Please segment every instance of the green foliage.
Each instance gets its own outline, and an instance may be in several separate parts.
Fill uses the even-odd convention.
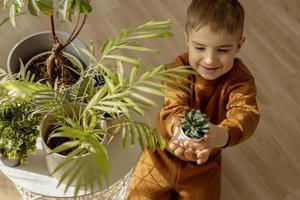
[[[38,136],[38,132],[36,127],[40,121],[39,115],[33,115],[32,112],[34,105],[30,104],[30,99],[16,96],[12,93],[10,93],[2,88],[0,94],[0,154],[9,158],[10,159],[20,159],[22,163],[27,163],[27,153],[34,153],[36,140]]]
[[[208,119],[205,114],[202,114],[200,110],[192,109],[190,112],[186,113],[181,125],[182,129],[186,136],[187,136],[194,139],[199,139],[203,137],[205,133],[206,133],[210,130],[209,129]]]
[[[59,127],[51,137],[63,137],[71,139],[52,151],[59,152],[69,149],[73,149],[63,162],[59,164],[55,170],[56,171],[65,166],[70,162],[72,157],[77,156],[75,160],[72,168],[67,168],[60,183],[64,180],[68,180],[66,190],[74,180],[74,176],[78,176],[76,187],[78,189],[81,183],[87,188],[93,190],[94,184],[91,180],[96,177],[98,185],[102,186],[102,178],[108,182],[109,167],[109,153],[106,149],[107,144],[100,139],[104,136],[110,138],[117,134],[122,134],[123,142],[123,148],[129,145],[133,147],[138,143],[142,149],[148,148],[154,150],[158,146],[163,149],[165,145],[163,138],[150,126],[142,121],[133,120],[133,112],[137,113],[141,120],[145,114],[146,109],[157,105],[151,96],[167,96],[167,93],[160,89],[175,90],[160,83],[163,80],[171,84],[176,84],[172,79],[175,77],[181,79],[185,79],[177,74],[188,74],[193,72],[189,68],[184,66],[171,69],[166,69],[164,65],[148,67],[142,71],[144,66],[140,59],[134,57],[130,57],[123,53],[125,50],[132,51],[157,52],[157,50],[145,47],[138,42],[146,39],[167,37],[171,35],[169,30],[171,25],[169,21],[165,21],[155,22],[151,21],[135,28],[124,29],[118,36],[108,40],[101,46],[99,51],[93,44],[89,49],[76,49],[89,64],[85,71],[80,75],[79,84],[66,90],[61,86],[57,85],[53,87],[39,83],[34,83],[26,81],[20,81],[16,80],[3,82],[0,86],[32,97],[35,104],[36,104],[34,112],[42,114],[49,113],[55,114],[57,120],[59,118]],[[74,111],[73,117],[66,116],[63,105],[74,106],[79,103],[84,103],[85,105],[77,115]],[[97,128],[97,124],[106,119],[107,114],[115,122],[101,128]],[[103,80],[103,85],[94,87],[93,80],[95,76],[100,76]],[[90,155],[89,164],[86,164],[83,156],[87,151]],[[123,120],[118,120],[122,114]],[[182,86],[175,85],[178,89]],[[78,190],[75,190],[75,196]]]
[[[3,8],[3,10],[7,10],[9,12],[9,16],[0,22],[0,25],[4,24],[6,21],[10,20],[11,24],[16,28],[16,17],[22,15],[28,11],[32,16],[37,16],[41,13],[48,15],[53,15],[57,17],[61,21],[65,21],[67,20],[72,21],[73,17],[81,13],[88,14],[93,10],[88,0],[35,0],[5,0],[0,2],[0,4]]]

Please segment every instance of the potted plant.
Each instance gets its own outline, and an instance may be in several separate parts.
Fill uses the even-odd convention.
[[[31,102],[31,99],[15,95],[4,88],[0,88],[0,154],[2,157],[2,162],[7,165],[12,167],[18,165],[19,163],[23,164],[28,162],[27,157],[28,153],[35,153],[35,148],[36,140],[39,135],[36,127],[40,122],[40,114],[33,114],[34,106]]]
[[[68,151],[67,155],[58,155],[63,158],[51,173],[55,173],[62,170],[59,185],[63,182],[67,185],[66,190],[72,184],[76,186],[74,196],[78,193],[80,186],[93,191],[96,185],[101,188],[103,181],[108,182],[109,172],[109,160],[111,156],[107,150],[110,141],[115,138],[122,137],[122,146],[130,145],[134,147],[137,141],[142,149],[149,148],[154,150],[158,144],[160,148],[164,148],[165,143],[158,133],[148,124],[142,121],[146,108],[157,105],[148,95],[156,95],[163,96],[167,95],[161,89],[176,90],[157,82],[163,80],[178,88],[180,88],[173,79],[185,79],[181,74],[193,73],[188,67],[180,67],[167,70],[164,65],[150,67],[144,72],[140,72],[144,64],[138,58],[126,56],[125,50],[134,51],[157,52],[156,50],[142,46],[140,40],[170,36],[170,21],[155,22],[151,21],[134,28],[125,29],[117,36],[108,40],[97,50],[93,44],[87,49],[77,48],[78,52],[90,60],[89,64],[80,76],[79,84],[70,88],[69,95],[56,83],[53,88],[48,85],[23,81],[6,81],[2,86],[19,94],[25,94],[31,96],[36,104],[36,112],[45,115],[40,131],[44,137],[45,145],[52,138],[66,138],[62,144],[51,149],[51,153],[46,155],[57,154],[61,152]],[[94,84],[94,76],[100,76],[103,81],[100,85]],[[67,114],[65,107],[70,108],[72,114]],[[55,120],[51,122],[46,120],[54,116]],[[139,114],[140,118],[134,118],[133,113]],[[82,105],[79,112],[76,105]],[[106,117],[109,116],[109,123]]]
[[[198,142],[202,140],[205,133],[209,132],[209,125],[208,123],[209,121],[205,114],[201,113],[201,111],[200,110],[192,109],[192,110],[186,113],[185,114],[183,119],[181,123],[181,128],[178,136],[178,140],[182,142],[183,142],[188,139],[194,141],[194,142]]]
[[[41,13],[49,16],[51,28],[49,32],[44,32],[31,35],[18,43],[12,50],[9,55],[8,64],[8,70],[14,73],[19,70],[19,57],[23,61],[28,71],[35,74],[36,80],[37,81],[41,80],[45,82],[49,82],[53,86],[55,81],[65,86],[74,85],[78,80],[80,76],[79,75],[83,69],[84,63],[76,58],[72,54],[76,55],[76,52],[70,44],[75,41],[76,45],[83,46],[82,42],[78,40],[76,42],[75,40],[85,23],[87,16],[92,10],[92,8],[88,0],[73,0],[69,1],[63,0],[56,1],[44,0],[9,0],[5,1],[0,1],[4,8],[9,7],[9,17],[3,20],[2,24],[9,19],[12,25],[16,26],[15,18],[25,12],[23,12],[26,8],[32,16],[37,16]],[[65,22],[67,20],[72,21],[74,17],[77,17],[77,22],[70,34],[63,33],[55,31],[55,17],[61,22]],[[53,43],[51,49],[49,49],[49,42]]]

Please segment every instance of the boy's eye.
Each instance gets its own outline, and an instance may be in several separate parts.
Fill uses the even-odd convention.
[[[202,51],[206,49],[203,47],[194,47],[198,50],[202,50]]]
[[[219,52],[221,52],[225,53],[231,51],[228,49],[218,49]]]

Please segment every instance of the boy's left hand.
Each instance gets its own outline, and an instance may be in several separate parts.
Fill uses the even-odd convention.
[[[205,134],[203,140],[199,142],[194,142],[190,140],[185,141],[183,147],[179,145],[179,141],[175,139],[171,141],[169,145],[170,149],[174,151],[175,154],[179,156],[183,156],[188,160],[192,161],[196,161],[199,165],[204,163],[208,160],[210,153],[213,148],[218,148],[222,147],[226,145],[228,141],[228,134],[227,130],[223,127],[215,125],[211,123],[209,123],[209,128],[210,126],[209,132]],[[180,151],[177,150],[180,149]]]

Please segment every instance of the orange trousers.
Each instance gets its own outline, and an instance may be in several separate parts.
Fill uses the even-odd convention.
[[[142,153],[141,157],[140,157],[130,182],[127,200],[177,200],[175,199],[184,200],[220,200],[221,164],[221,155],[220,153],[209,158],[209,159],[204,165],[198,165],[194,162],[183,161],[170,154],[167,150],[163,151],[158,149],[154,152],[146,151]]]

